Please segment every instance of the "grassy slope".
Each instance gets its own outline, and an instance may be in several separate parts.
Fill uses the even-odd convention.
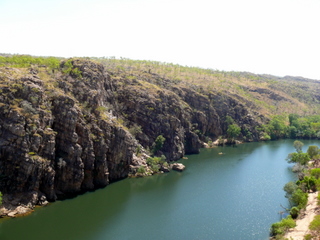
[[[144,75],[155,74],[164,79],[172,80],[176,84],[190,86],[191,84],[197,86],[200,92],[202,87],[207,90],[227,92],[242,101],[257,109],[260,113],[268,116],[272,115],[281,114],[296,113],[302,115],[320,114],[320,81],[296,77],[287,76],[282,78],[270,75],[259,75],[246,72],[227,72],[209,69],[204,69],[193,67],[189,67],[172,64],[157,62],[125,59],[97,58],[96,60],[103,63],[109,71],[116,73],[123,73],[140,78]]]
[[[320,114],[320,81],[313,80],[300,77],[293,77],[287,76],[282,78],[270,75],[259,75],[246,72],[229,72],[193,67],[182,66],[175,64],[150,61],[108,58],[91,58],[92,60],[97,61],[105,65],[107,71],[113,73],[115,77],[124,76],[128,78],[133,78],[147,82],[156,83],[152,80],[157,79],[157,84],[165,88],[177,86],[183,86],[195,88],[199,93],[203,89],[216,92],[222,92],[230,94],[251,108],[266,116],[282,114],[296,113],[300,115],[305,115]],[[58,67],[61,58],[33,58],[26,56],[28,63],[23,62],[19,56],[13,55],[8,58],[4,55],[0,56],[0,67],[15,67],[24,68],[36,65],[46,65],[52,68]]]

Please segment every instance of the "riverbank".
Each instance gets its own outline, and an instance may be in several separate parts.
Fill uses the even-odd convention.
[[[311,221],[313,220],[316,215],[320,214],[320,208],[318,204],[318,198],[317,200],[318,192],[313,192],[315,193],[309,193],[308,197],[308,201],[306,209],[301,213],[299,217],[296,221],[296,225],[297,224],[295,228],[291,229],[285,234],[284,239],[305,240],[304,236],[308,234],[310,234],[309,226]]]

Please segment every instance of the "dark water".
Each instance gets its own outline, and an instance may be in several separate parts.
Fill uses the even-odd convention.
[[[0,240],[95,240],[132,239],[136,240],[145,239],[173,239],[260,240],[268,239],[270,224],[280,219],[279,211],[283,210],[280,205],[287,206],[288,202],[282,189],[285,183],[296,178],[290,169],[290,165],[284,160],[289,153],[294,151],[291,140],[263,143],[252,143],[231,147],[208,149],[203,149],[199,155],[192,155],[182,161],[187,167],[183,173],[175,172],[137,179],[128,179],[112,184],[106,188],[71,199],[54,203],[42,208],[38,208],[33,214],[26,217],[0,221]],[[315,144],[319,145],[319,141],[304,141],[306,146]]]

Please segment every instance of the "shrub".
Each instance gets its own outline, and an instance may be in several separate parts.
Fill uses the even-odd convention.
[[[297,189],[291,196],[289,200],[294,205],[292,206],[296,206],[300,209],[304,209],[307,204],[308,198],[308,194],[304,192],[300,189]]]
[[[312,169],[311,172],[311,176],[313,176],[317,179],[319,179],[320,177],[320,168],[314,168],[316,169]]]
[[[297,152],[299,153],[295,152],[294,153],[290,153],[287,158],[287,161],[290,163],[300,163],[302,165],[306,165],[310,160],[310,158],[308,154],[307,153]]]
[[[286,193],[286,197],[289,198],[290,198],[293,193],[298,189],[298,186],[293,182],[291,181],[286,184],[285,185],[283,189]]]
[[[307,240],[312,240],[313,236],[310,234],[308,234],[304,236],[304,239]]]
[[[144,174],[146,172],[145,165],[144,167],[143,165],[139,167],[137,171],[137,173]]]
[[[299,140],[295,140],[293,144],[293,145],[297,152],[298,153],[302,151],[302,148],[304,144],[300,141]]]
[[[292,207],[290,210],[290,215],[291,215],[293,219],[297,218],[299,213],[299,209],[296,207]]]
[[[154,154],[162,148],[164,143],[166,139],[161,135],[159,135],[155,140],[153,148],[153,152],[152,150],[153,154]]]
[[[317,215],[310,224],[309,227],[310,230],[315,231],[319,234],[320,234],[320,215]]]
[[[309,155],[310,159],[315,159],[319,157],[320,151],[319,147],[317,146],[312,145],[311,147],[310,145],[307,151],[308,155]]]
[[[287,230],[291,228],[294,228],[296,225],[295,221],[294,221],[290,215],[288,217],[283,219],[279,222],[272,224],[271,229],[271,233],[273,236],[280,235],[284,235]]]

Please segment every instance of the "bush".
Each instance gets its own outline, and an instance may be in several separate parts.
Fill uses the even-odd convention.
[[[290,198],[293,193],[298,189],[298,186],[293,182],[291,181],[286,184],[285,185],[283,189],[286,193],[286,197],[289,198]]]
[[[319,234],[320,234],[320,215],[317,215],[310,224],[309,227],[310,230],[315,231]]]
[[[279,222],[274,223],[271,227],[271,235],[274,236],[280,235],[280,236],[285,234],[286,231],[291,228],[294,228],[296,225],[295,221],[294,221],[290,215],[288,217],[283,219]]]
[[[153,154],[154,154],[162,148],[164,143],[166,139],[161,135],[159,135],[155,140],[153,147],[153,151],[152,149]]]
[[[146,171],[145,166],[140,166],[137,171],[137,173],[144,174]]]
[[[308,154],[311,159],[317,159],[319,157],[320,151],[319,147],[317,146],[312,145],[311,147],[310,145],[307,151]]]
[[[312,240],[313,236],[310,234],[308,234],[304,236],[304,239],[307,240]]]
[[[308,154],[307,153],[297,152],[299,153],[295,152],[294,153],[290,153],[287,158],[287,161],[290,163],[300,163],[302,165],[306,165],[310,160],[310,158]]]
[[[317,179],[319,179],[320,177],[320,168],[314,168],[316,169],[312,169],[311,172],[311,176],[313,176]]]
[[[298,210],[305,208],[307,204],[308,200],[308,194],[304,192],[300,189],[297,189],[291,196],[289,200],[294,205],[292,206],[296,206],[300,209]]]
[[[292,207],[290,210],[290,215],[291,215],[293,219],[297,218],[299,213],[299,209],[296,207]]]

